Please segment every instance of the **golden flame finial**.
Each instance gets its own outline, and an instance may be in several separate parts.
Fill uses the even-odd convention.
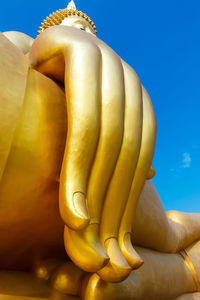
[[[67,8],[69,10],[76,10],[76,6],[73,0],[71,0],[68,5]]]

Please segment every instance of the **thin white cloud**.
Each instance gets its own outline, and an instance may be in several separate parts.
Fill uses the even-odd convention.
[[[192,159],[191,158],[191,157],[190,153],[185,152],[184,154],[183,152],[182,167],[183,168],[190,168]]]

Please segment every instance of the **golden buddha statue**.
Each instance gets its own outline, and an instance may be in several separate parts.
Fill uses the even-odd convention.
[[[87,15],[77,10],[72,0],[66,9],[61,9],[46,18],[39,29],[39,36],[34,40],[23,33],[15,32],[0,33],[0,87],[1,91],[0,122],[0,241],[0,300],[35,299],[74,299],[91,300],[200,299],[200,214],[189,214],[173,211],[166,213],[151,180],[155,174],[152,164],[156,138],[156,119],[150,98],[133,69],[127,64],[110,48],[96,37],[96,26]]]

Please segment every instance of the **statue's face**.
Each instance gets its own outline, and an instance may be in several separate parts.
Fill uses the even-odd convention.
[[[61,25],[70,26],[75,27],[79,29],[90,33],[95,35],[95,33],[92,27],[84,18],[77,16],[71,16],[66,18],[62,21]]]

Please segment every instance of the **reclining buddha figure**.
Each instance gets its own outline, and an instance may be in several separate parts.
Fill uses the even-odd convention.
[[[87,15],[77,10],[72,0],[66,9],[60,9],[45,19],[40,28],[38,37],[34,40],[25,34],[17,32],[0,33],[0,231],[0,299],[61,299],[104,300],[131,300],[200,299],[200,214],[189,214],[175,211],[171,211],[166,214],[152,182],[155,172],[152,164],[156,138],[156,121],[153,107],[149,96],[134,70],[117,55],[114,51],[98,38],[95,25]]]

